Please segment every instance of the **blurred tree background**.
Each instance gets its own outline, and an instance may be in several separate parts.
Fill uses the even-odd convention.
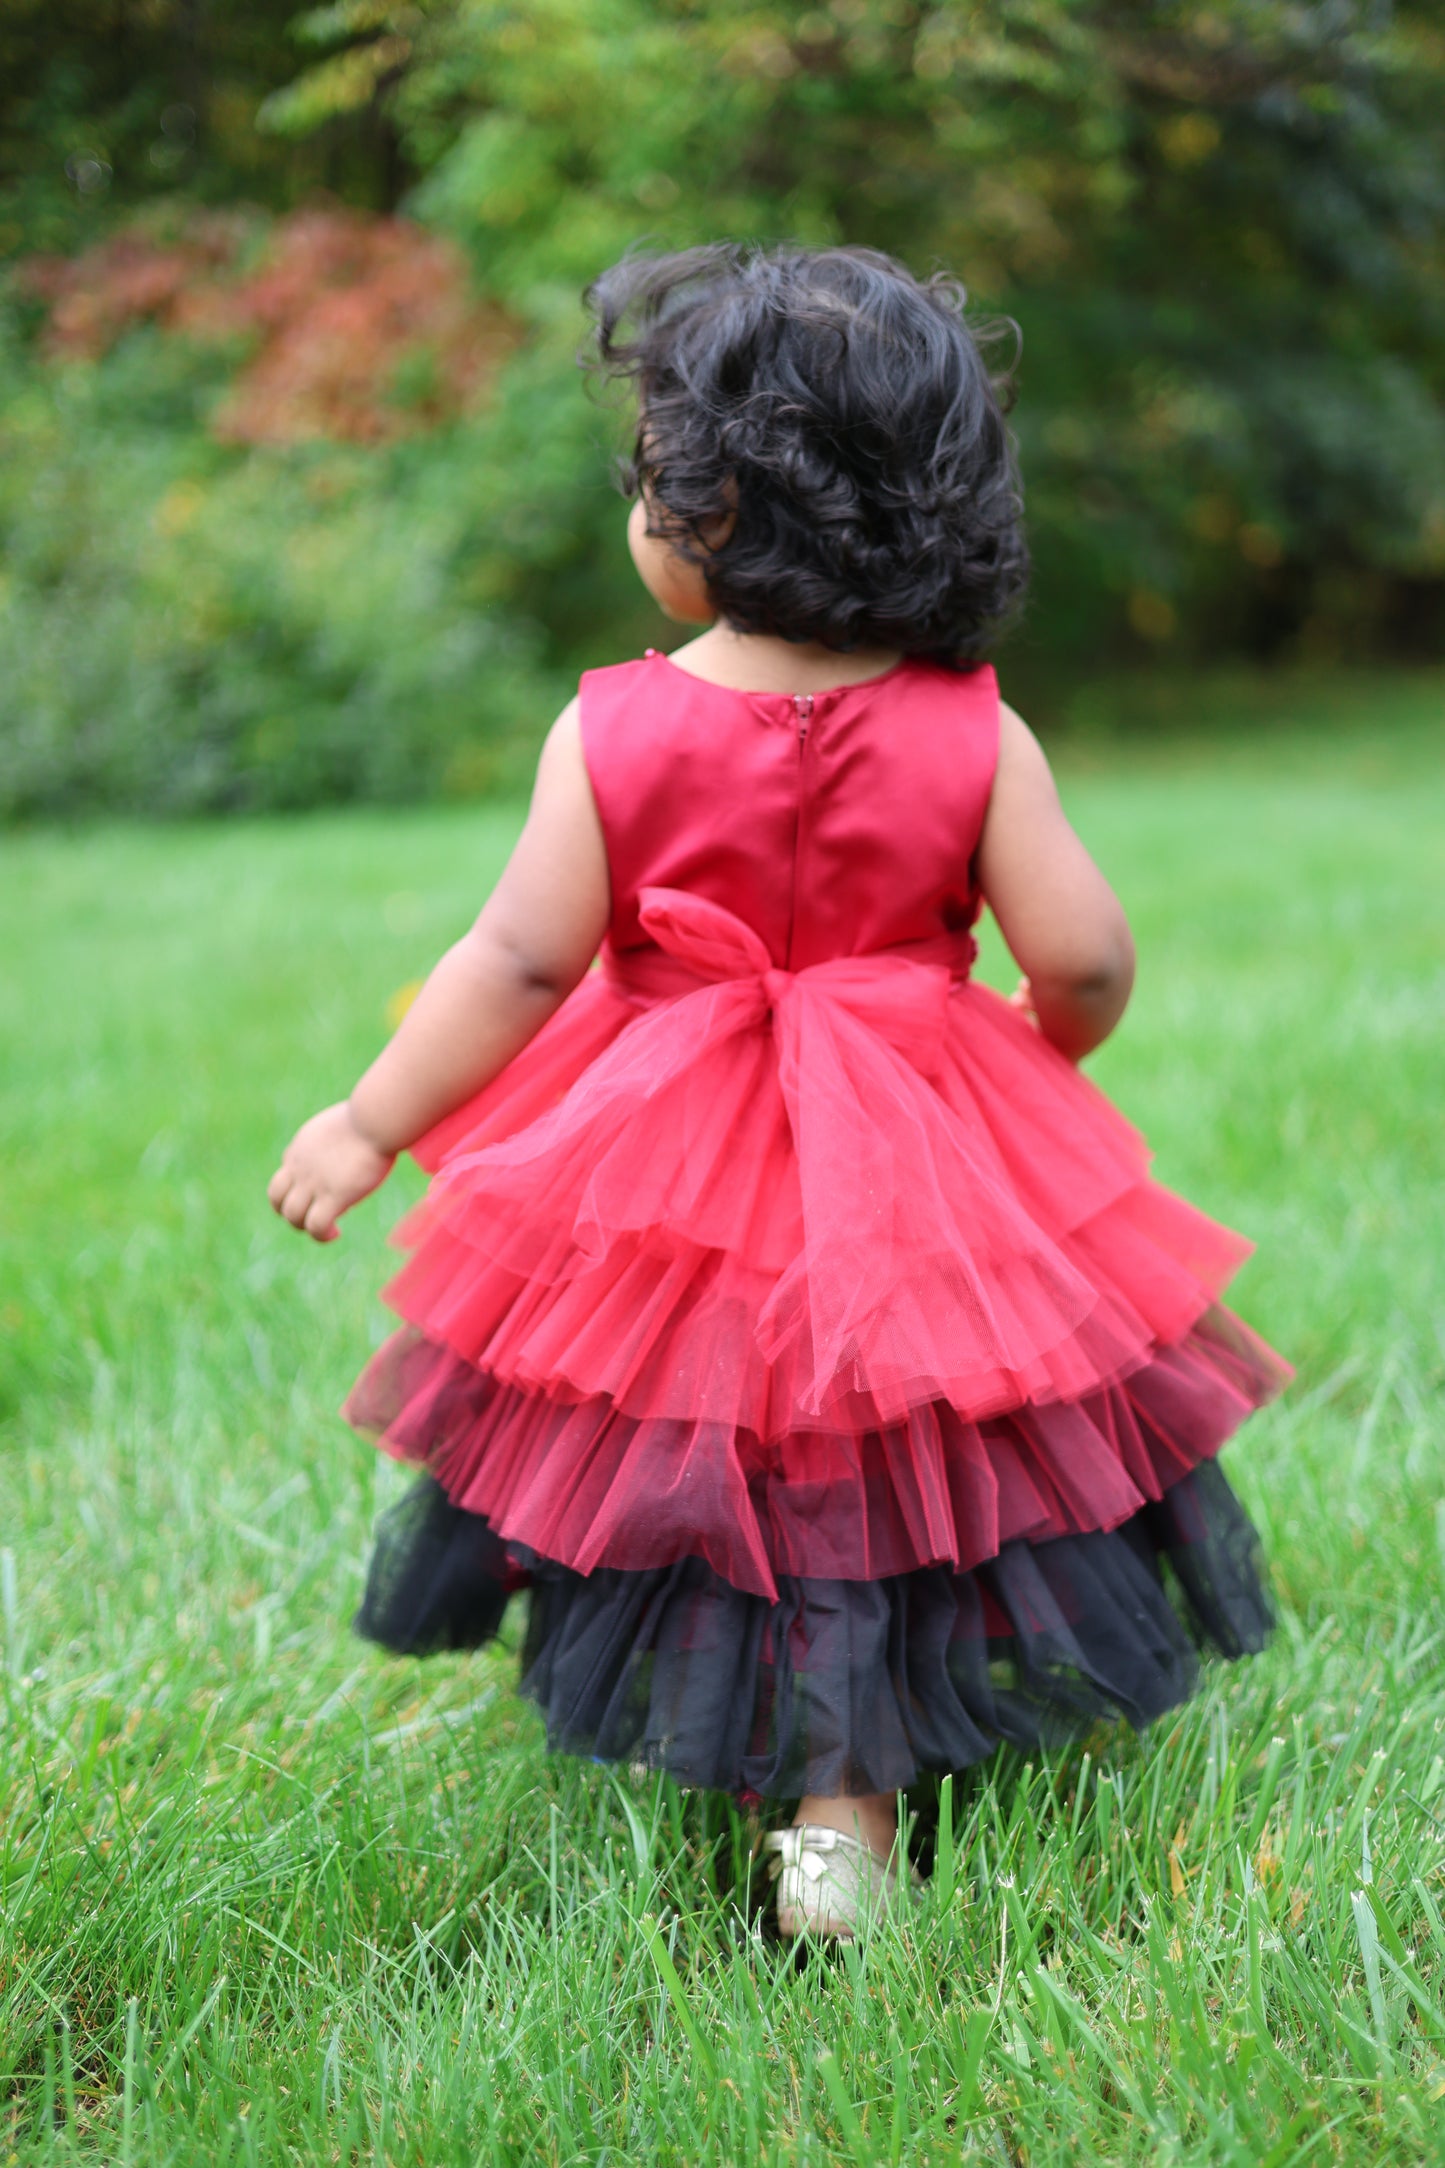
[[[1444,31],[1436,9],[1377,1],[841,0],[815,7],[718,0],[337,0],[299,15],[283,0],[0,0],[0,811],[228,809],[478,791],[511,783],[580,669],[661,637],[628,567],[608,471],[619,423],[589,400],[575,367],[581,285],[626,248],[729,236],[862,241],[963,276],[983,316],[1007,313],[1022,327],[1018,431],[1038,575],[1030,608],[1001,658],[1012,684],[1042,687],[1141,663],[1419,661],[1445,648]]]

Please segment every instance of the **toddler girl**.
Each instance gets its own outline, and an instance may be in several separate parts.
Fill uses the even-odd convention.
[[[1074,1066],[1120,1019],[1134,970],[1124,914],[1062,813],[1043,754],[980,658],[1027,568],[1004,419],[955,289],[868,251],[712,248],[623,263],[593,288],[600,368],[635,383],[639,408],[628,535],[639,576],[670,617],[708,628],[680,649],[589,672],[547,738],[523,835],[474,928],[442,959],[393,1040],[349,1097],[300,1129],[269,1189],[276,1211],[321,1242],[408,1148],[436,1178],[398,1233],[410,1256],[387,1296],[404,1321],[350,1394],[350,1419],[427,1472],[382,1524],[358,1627],[393,1649],[422,1653],[486,1640],[516,1587],[530,1590],[523,1676],[556,1748],[667,1768],[683,1783],[800,1801],[793,1827],[771,1835],[781,1931],[848,1934],[864,1905],[908,1886],[896,1801],[921,1769],[962,1770],[998,1743],[1056,1739],[1111,1713],[1143,1726],[1194,1687],[1193,1635],[1234,1656],[1260,1646],[1269,1623],[1253,1532],[1214,1460],[1222,1441],[1283,1381],[1285,1366],[1216,1300],[1248,1245],[1148,1179],[1145,1144]],[[1012,1005],[972,980],[973,925],[986,901],[1026,979]]]

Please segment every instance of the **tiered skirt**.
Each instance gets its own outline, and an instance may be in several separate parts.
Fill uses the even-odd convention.
[[[1108,1714],[1142,1725],[1190,1694],[1201,1647],[1236,1656],[1261,1646],[1270,1622],[1256,1539],[1213,1456],[1289,1372],[1218,1299],[1249,1246],[1152,1181],[1139,1135],[1007,1002],[936,965],[894,957],[847,959],[795,974],[773,971],[730,914],[681,896],[655,906],[650,929],[680,966],[674,991],[642,996],[616,972],[593,974],[495,1084],[417,1148],[435,1180],[396,1238],[411,1254],[387,1296],[404,1321],[353,1388],[347,1416],[424,1474],[382,1523],[358,1627],[391,1648],[421,1653],[485,1642],[516,1589],[529,1590],[522,1680],[558,1749],[664,1767],[686,1783],[781,1796],[889,1791],[925,1769],[963,1769],[998,1744],[1058,1740]]]

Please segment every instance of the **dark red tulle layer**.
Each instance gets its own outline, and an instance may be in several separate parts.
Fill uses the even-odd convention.
[[[529,1579],[521,1688],[541,1708],[553,1748],[669,1770],[682,1783],[787,1797],[885,1792],[909,1783],[923,1770],[960,1770],[983,1759],[1004,1739],[1026,1749],[1072,1739],[1104,1717],[1143,1726],[1186,1698],[1198,1682],[1198,1647],[1236,1657],[1263,1646],[1271,1620],[1256,1536],[1217,1465],[1206,1461],[1117,1530],[1011,1545],[969,1574],[941,1566],[877,1581],[783,1576],[776,1602],[739,1590],[696,1557],[648,1572],[578,1574],[539,1558],[513,1559],[483,1517],[463,1512],[425,1475],[381,1520],[356,1629],[390,1649],[412,1655],[479,1646],[498,1632],[518,1562]]]
[[[942,1401],[913,1409],[903,1422],[852,1434],[813,1429],[770,1439],[709,1420],[627,1415],[599,1398],[565,1401],[498,1380],[412,1331],[395,1334],[369,1365],[347,1404],[347,1416],[396,1456],[427,1465],[454,1504],[484,1518],[503,1541],[584,1574],[600,1568],[647,1572],[696,1556],[735,1588],[775,1599],[779,1578],[794,1575],[875,1581],[943,1563],[967,1572],[1013,1544],[1118,1528],[1215,1452],[1251,1411],[1278,1390],[1287,1372],[1268,1348],[1227,1312],[1216,1307],[1174,1345],[1159,1347],[1130,1375],[1076,1401],[1027,1406],[970,1422]]]

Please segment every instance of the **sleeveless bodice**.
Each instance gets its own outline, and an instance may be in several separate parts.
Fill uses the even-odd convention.
[[[980,910],[973,860],[991,791],[998,746],[998,693],[991,667],[960,673],[909,659],[878,679],[805,697],[739,692],[695,678],[659,654],[588,673],[580,681],[583,749],[606,841],[613,905],[606,946],[616,956],[652,946],[639,917],[642,890],[685,890],[733,912],[757,933],[777,966],[794,972],[831,959],[965,935]]]

